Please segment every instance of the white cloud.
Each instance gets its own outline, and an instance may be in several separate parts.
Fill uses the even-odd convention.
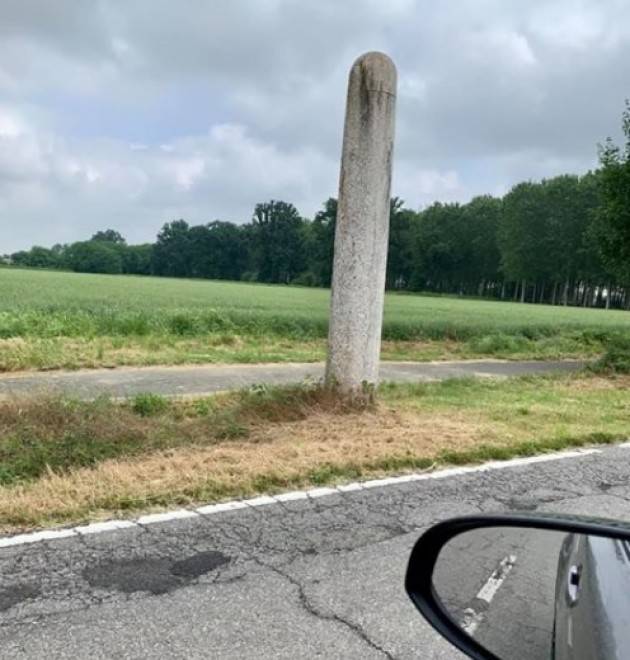
[[[20,132],[3,138],[0,154],[0,219],[0,245],[26,246],[35,243],[61,242],[85,238],[102,227],[116,227],[134,241],[150,239],[163,222],[183,216],[193,222],[206,222],[219,217],[236,221],[249,220],[255,203],[274,197],[293,200],[304,211],[314,213],[321,200],[319,191],[332,190],[336,177],[335,164],[307,148],[288,152],[251,137],[243,125],[215,125],[206,135],[184,137],[161,146],[138,149],[136,145],[114,140],[68,140],[56,135]],[[21,222],[11,221],[20,216]]]
[[[406,161],[402,161],[394,174],[393,186],[395,193],[413,207],[424,206],[436,200],[447,201],[463,201],[471,197],[471,191],[464,186],[455,170],[447,170],[443,171],[427,169],[419,169],[414,167],[413,163]]]
[[[25,131],[25,127],[22,121],[14,114],[4,108],[0,107],[0,138],[8,139],[17,137]]]

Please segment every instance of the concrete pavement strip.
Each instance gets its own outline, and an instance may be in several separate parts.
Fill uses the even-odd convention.
[[[101,395],[122,398],[145,392],[170,396],[198,396],[247,387],[263,383],[269,385],[288,385],[307,381],[318,382],[324,375],[324,363],[274,363],[247,365],[220,365],[153,367],[63,371],[7,373],[0,375],[0,398],[44,392],[61,392],[87,399]],[[451,378],[474,377],[504,377],[572,372],[582,369],[587,363],[574,360],[542,361],[466,360],[434,362],[382,362],[380,372],[381,382],[427,382]]]

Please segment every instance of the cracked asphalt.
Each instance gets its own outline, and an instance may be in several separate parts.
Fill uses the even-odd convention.
[[[324,376],[324,363],[284,363],[274,364],[127,368],[69,371],[33,372],[0,375],[0,398],[43,391],[60,391],[84,398],[92,398],[103,394],[115,397],[126,397],[142,392],[149,392],[165,395],[198,395],[251,386],[260,383],[280,385],[320,379]],[[414,362],[381,362],[380,374],[382,381],[411,382],[439,380],[456,377],[502,377],[575,371],[585,367],[585,362],[568,360],[556,361],[526,361],[512,362],[497,360],[470,360],[464,361],[420,363]]]
[[[404,594],[403,578],[410,549],[423,528],[452,515],[506,510],[567,512],[630,519],[630,448],[618,447],[579,457],[346,492],[308,500],[291,501],[97,534],[0,549],[0,657],[5,658],[398,658],[461,658],[424,623]]]

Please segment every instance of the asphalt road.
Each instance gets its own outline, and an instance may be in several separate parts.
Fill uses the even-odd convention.
[[[547,660],[551,657],[556,579],[559,551],[566,534],[545,530],[490,528],[467,533],[455,538],[443,550],[436,566],[435,585],[437,591],[449,611],[469,632],[497,656],[512,660]]]
[[[115,397],[129,396],[142,392],[149,392],[165,395],[194,395],[241,388],[261,383],[277,385],[301,382],[307,380],[318,380],[323,377],[324,365],[317,363],[287,363],[283,364],[125,368],[73,371],[30,372],[0,375],[0,397],[44,391],[63,391],[80,397],[89,398],[104,394]],[[585,363],[577,361],[532,361],[512,362],[493,360],[421,363],[413,362],[382,362],[381,367],[381,380],[403,382],[433,381],[456,377],[504,377],[580,370]]]
[[[424,623],[404,594],[402,585],[408,554],[420,531],[436,521],[459,514],[509,510],[570,512],[628,519],[630,515],[630,447],[616,447],[577,457],[333,494],[317,498],[272,504],[92,535],[0,548],[0,657],[5,658],[358,658],[461,658]],[[477,630],[504,628],[504,638],[517,620],[522,629],[539,626],[536,601],[546,598],[531,581],[532,569],[519,574],[525,547],[541,553],[541,540],[522,537],[502,538],[495,549],[486,537],[468,542],[477,559],[463,564],[461,556],[446,590],[459,583],[469,601],[506,552],[520,555],[495,596],[499,619],[485,618]],[[465,565],[476,567],[472,577],[460,580]],[[509,596],[521,594],[519,603]]]

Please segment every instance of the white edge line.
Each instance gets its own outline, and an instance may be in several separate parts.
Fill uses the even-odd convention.
[[[276,499],[272,496],[266,495],[262,495],[257,497],[249,499],[243,500],[241,501],[248,506],[255,507],[262,506],[276,503]]]
[[[311,498],[317,498],[321,497],[335,494],[339,494],[338,488],[330,487],[320,487],[318,488],[313,488],[306,491],[306,495]]]
[[[185,519],[200,516],[195,510],[181,509],[162,513],[149,514],[139,517],[135,522],[139,525],[147,525],[151,524],[169,522],[173,520]]]
[[[337,487],[338,491],[343,493],[357,491],[362,490],[364,487],[361,482],[352,482],[352,483],[341,485]]]
[[[30,533],[17,535],[10,537],[0,538],[0,548],[51,540],[70,537],[77,535],[74,529],[70,528],[71,529],[51,530],[46,530]]]
[[[111,521],[97,522],[82,526],[78,526],[74,528],[74,531],[80,534],[86,535],[123,529],[137,526],[132,520],[109,520]]]
[[[237,501],[226,502],[206,505],[195,509],[196,512],[202,515],[212,515],[212,514],[230,511],[247,508],[248,505],[243,501]]]
[[[514,467],[536,463],[584,456],[601,453],[602,449],[590,448],[501,461],[493,461],[473,466],[448,468],[432,472],[422,472],[346,484],[335,487],[324,487],[284,493],[275,496],[263,495],[254,498],[209,504],[191,509],[181,509],[160,513],[143,515],[134,520],[116,519],[68,528],[44,530],[4,537],[0,537],[0,549],[15,546],[72,537],[78,535],[94,534],[138,527],[139,526],[213,515],[219,513],[283,502],[321,497],[341,493],[347,493],[374,488],[432,479],[440,479],[498,469]],[[616,446],[630,448],[630,441]]]
[[[293,491],[276,495],[275,500],[279,502],[286,502],[293,501],[309,499],[306,491]]]

